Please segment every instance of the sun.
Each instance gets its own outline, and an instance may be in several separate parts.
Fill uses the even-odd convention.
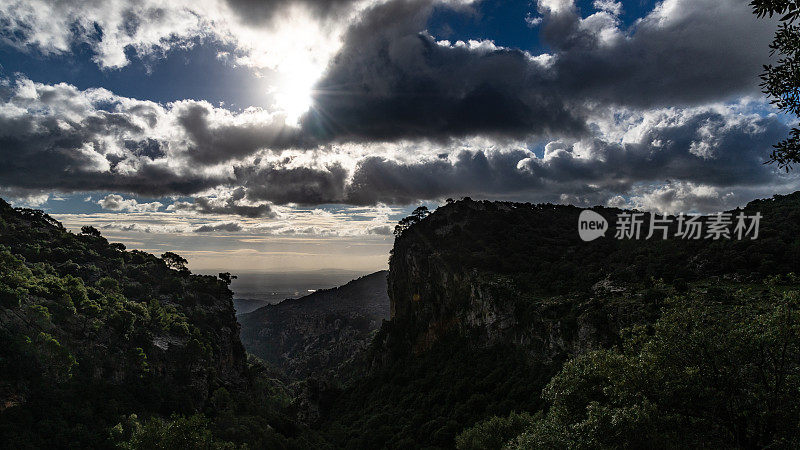
[[[313,91],[312,89],[316,79],[316,75],[307,69],[305,70],[297,70],[292,74],[284,74],[275,88],[275,101],[277,108],[286,114],[286,123],[289,125],[297,125],[301,116],[311,108],[313,101],[312,95]]]

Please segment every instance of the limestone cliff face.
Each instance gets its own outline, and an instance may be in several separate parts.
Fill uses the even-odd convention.
[[[472,337],[478,345],[489,345],[509,342],[527,347],[544,361],[574,354],[613,343],[616,339],[620,328],[631,324],[631,316],[644,317],[639,305],[624,304],[623,297],[608,296],[608,292],[598,291],[595,296],[556,296],[548,298],[536,298],[521,290],[512,278],[470,270],[451,272],[412,251],[404,255],[401,269],[390,276],[390,295],[392,306],[392,332],[386,339],[403,339],[406,349],[414,353],[427,350],[446,334],[453,333]]]
[[[613,225],[622,209],[593,207],[612,226],[606,236],[587,243],[580,239],[577,227],[581,208],[560,205],[462,200],[442,206],[426,218],[405,229],[395,240],[388,279],[391,319],[381,330],[370,353],[372,365],[425,351],[450,334],[466,337],[473,345],[490,346],[496,343],[519,345],[537,360],[549,361],[618,342],[621,328],[650,323],[658,316],[666,286],[684,286],[693,280],[757,280],[776,273],[800,272],[797,241],[798,225],[796,210],[800,197],[798,193],[753,202],[731,214],[762,215],[759,239],[688,240],[675,237],[676,227],[673,219],[668,239],[645,239],[650,215],[644,214],[641,239],[615,239]]]
[[[643,320],[654,311],[639,301],[640,295],[594,279],[582,281],[589,287],[580,293],[561,294],[541,289],[537,279],[543,258],[552,257],[548,249],[527,243],[533,233],[531,227],[539,229],[536,239],[555,240],[555,236],[548,236],[547,224],[556,216],[564,217],[564,227],[574,233],[573,215],[577,219],[578,208],[558,207],[553,211],[532,205],[464,201],[443,207],[396,239],[390,262],[388,281],[391,318],[379,335],[374,357],[378,360],[425,351],[445,336],[452,334],[469,337],[476,346],[511,343],[524,347],[535,359],[545,362],[564,359],[570,355],[616,342],[620,329]],[[560,252],[569,253],[577,244],[574,239],[562,239]],[[555,226],[551,234],[562,233]]]

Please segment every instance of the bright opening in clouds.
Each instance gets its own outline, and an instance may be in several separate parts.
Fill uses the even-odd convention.
[[[285,113],[287,117],[286,122],[286,126],[298,126],[300,117],[309,110],[312,105],[312,92],[313,86],[317,79],[318,74],[315,69],[311,64],[304,65],[301,63],[295,63],[297,68],[295,72],[281,75],[278,80],[275,86],[271,86],[271,92],[274,93],[277,108]]]

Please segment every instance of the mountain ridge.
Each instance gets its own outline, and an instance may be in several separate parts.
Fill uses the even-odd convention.
[[[295,299],[288,299],[273,305],[268,305],[238,316],[242,329],[241,334],[243,343],[248,351],[283,370],[293,378],[328,375],[351,361],[367,347],[373,334],[388,317],[389,301],[386,286],[387,271],[380,271],[356,279],[338,287],[319,290],[306,296]]]

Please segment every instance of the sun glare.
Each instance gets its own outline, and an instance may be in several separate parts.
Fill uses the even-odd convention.
[[[275,96],[276,106],[286,114],[286,122],[290,125],[296,125],[301,116],[312,106],[312,88],[314,81],[314,77],[299,73],[293,76],[289,75],[285,76],[276,87]]]
[[[260,28],[255,29],[246,27],[238,31],[238,41],[250,46],[248,56],[237,59],[241,63],[269,70],[276,77],[266,76],[269,84],[266,88],[273,101],[274,108],[286,114],[286,125],[296,125],[298,120],[312,107],[312,89],[317,80],[321,77],[331,58],[342,47],[341,36],[347,26],[345,22],[328,23],[323,21],[302,4],[297,4],[281,13],[280,18],[275,21],[275,26],[267,30]],[[358,11],[353,11],[354,18]]]

